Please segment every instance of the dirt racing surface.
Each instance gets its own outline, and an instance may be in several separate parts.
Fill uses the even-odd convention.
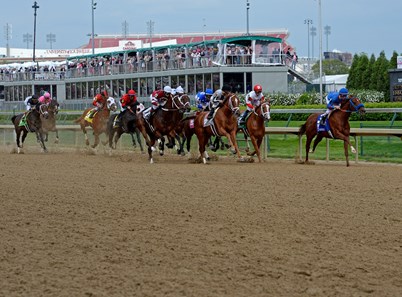
[[[291,160],[268,159],[265,163],[237,163],[233,158],[220,158],[206,165],[189,163],[186,158],[171,154],[155,158],[155,164],[149,164],[146,156],[136,152],[120,152],[110,156],[100,151],[94,154],[79,150],[49,152],[45,154],[33,149],[19,155],[3,150],[0,155],[0,296],[402,296],[402,167],[397,165],[359,164],[352,163],[348,169],[344,163],[318,163],[314,165],[300,165]]]

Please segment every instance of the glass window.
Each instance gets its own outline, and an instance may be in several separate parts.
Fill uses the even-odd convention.
[[[218,89],[220,89],[221,85],[220,87],[220,77],[219,73],[214,73],[213,75],[212,73],[213,89],[214,91]]]
[[[202,91],[206,90],[204,88],[204,79],[203,74],[197,74],[196,77],[196,93],[200,92],[198,91]]]
[[[188,79],[187,90],[188,94],[193,94],[194,96],[195,92],[194,79],[194,75],[188,75]]]

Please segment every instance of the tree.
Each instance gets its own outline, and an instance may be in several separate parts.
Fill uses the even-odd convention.
[[[347,65],[339,60],[337,59],[332,59],[330,60],[323,60],[322,63],[322,70],[325,75],[348,74],[349,73],[349,69]],[[315,75],[319,76],[319,63],[316,63],[312,66],[312,70]]]
[[[359,59],[360,58],[358,54],[355,54],[353,58],[351,67],[349,71],[349,75],[347,81],[347,88],[352,89],[357,89],[358,83],[358,78],[359,74],[357,71],[357,70]]]

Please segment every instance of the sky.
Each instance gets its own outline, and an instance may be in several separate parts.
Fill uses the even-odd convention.
[[[248,12],[249,31],[268,29],[285,29],[289,31],[288,41],[295,49],[299,57],[319,57],[319,19],[321,14],[322,26],[322,50],[349,52],[353,54],[365,53],[370,57],[373,53],[377,58],[382,50],[389,59],[393,52],[402,53],[402,1],[398,0],[321,0],[321,11],[319,6],[320,0],[248,0],[250,5]],[[247,0],[204,0],[200,1],[174,0],[165,1],[159,0],[94,0],[97,4],[94,12],[95,34],[122,34],[124,21],[128,22],[128,33],[148,33],[147,21],[154,21],[154,34],[163,33],[217,32],[238,31],[247,33]],[[37,50],[51,48],[46,35],[55,34],[56,41],[52,44],[52,49],[73,49],[88,43],[92,28],[92,0],[37,0],[36,45]],[[3,31],[0,35],[0,47],[7,47],[6,28],[11,28],[9,43],[10,47],[27,48],[27,43],[23,41],[23,35],[28,33],[33,35],[34,27],[34,0],[14,0],[12,1],[3,1],[0,13],[1,27]],[[317,34],[314,38],[309,33],[310,28],[315,26]],[[324,26],[330,26],[330,33],[327,37],[324,33]],[[304,22],[309,19],[313,22],[310,26]],[[30,41],[29,48],[33,46]]]

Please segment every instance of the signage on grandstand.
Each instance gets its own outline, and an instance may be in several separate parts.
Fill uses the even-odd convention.
[[[397,69],[402,69],[402,56],[397,56]]]
[[[89,54],[91,53],[91,49],[87,49],[83,48],[81,49],[49,49],[44,52],[44,55],[47,56],[59,56],[68,57],[74,55],[78,55]]]
[[[119,43],[119,48],[123,50],[134,50],[142,47],[142,41],[140,40],[120,40]]]

